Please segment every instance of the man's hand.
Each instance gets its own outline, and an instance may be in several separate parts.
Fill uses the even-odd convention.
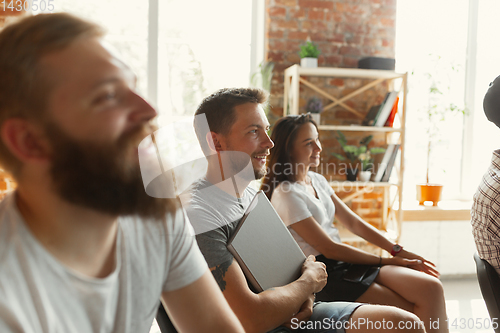
[[[415,259],[420,260],[420,263],[414,264],[409,265],[408,267],[418,270],[430,275],[439,278],[440,274],[437,270],[435,264],[430,261],[425,259],[422,257],[411,252],[407,251],[403,249],[402,251],[397,254],[396,253],[396,257],[410,259]]]
[[[302,305],[298,313],[295,315],[287,322],[282,325],[291,329],[292,321],[295,318],[294,322],[297,323],[303,321],[305,321],[309,319],[313,312],[313,307],[315,298],[314,294],[311,294],[311,295]]]
[[[323,289],[327,282],[327,278],[326,265],[321,262],[316,262],[316,258],[311,254],[305,261],[302,267],[302,277],[306,278],[308,282],[313,284],[313,293],[317,293]]]

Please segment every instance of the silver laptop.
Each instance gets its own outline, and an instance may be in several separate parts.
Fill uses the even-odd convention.
[[[255,196],[241,220],[234,234],[228,243],[227,247],[239,263],[248,280],[258,292],[274,287],[282,286],[292,282],[300,277],[302,265],[306,258],[304,254],[264,193],[260,190]]]

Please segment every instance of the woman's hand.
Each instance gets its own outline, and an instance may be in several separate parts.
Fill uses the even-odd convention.
[[[440,274],[437,270],[435,264],[430,261],[425,259],[422,257],[411,252],[407,251],[403,249],[402,251],[397,254],[394,258],[407,259],[418,260],[421,262],[417,264],[413,264],[407,267],[409,267],[418,270],[430,275],[439,278]]]

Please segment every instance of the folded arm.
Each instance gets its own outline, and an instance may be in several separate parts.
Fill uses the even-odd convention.
[[[305,262],[302,276],[297,280],[285,286],[269,289],[257,294],[251,291],[239,264],[234,260],[230,262],[211,268],[212,272],[229,304],[245,328],[246,332],[265,332],[277,327],[289,320],[301,310],[301,306],[309,299],[312,294],[321,290],[326,283],[326,272],[323,264],[315,262],[313,256]]]

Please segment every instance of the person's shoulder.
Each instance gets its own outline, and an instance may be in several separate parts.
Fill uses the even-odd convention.
[[[244,193],[246,194],[244,195],[248,195],[252,198],[257,194],[258,190],[252,186],[250,185],[246,187]]]
[[[196,181],[190,185],[183,195],[183,198],[188,198],[183,201],[183,205],[186,205],[186,211],[193,207],[200,208],[209,208],[216,204],[220,201],[219,196],[219,189],[215,186],[203,178]]]
[[[179,207],[170,211],[162,218],[144,218],[136,215],[130,216],[120,217],[118,221],[120,226],[120,228],[126,238],[132,240],[137,243],[149,243],[154,247],[162,246],[168,237],[166,236],[181,236],[182,230],[186,222],[186,218],[183,210]]]
[[[333,192],[333,190],[331,186],[329,181],[326,178],[326,177],[321,174],[311,171],[309,171],[308,174],[312,181],[313,182],[329,192]]]
[[[493,152],[493,156],[492,158],[490,167],[486,174],[491,177],[491,181],[489,185],[497,192],[500,191],[500,150],[496,150]]]
[[[499,201],[500,191],[500,150],[494,151],[490,166],[483,176],[474,196],[474,201],[480,200],[481,201]]]
[[[304,194],[304,190],[302,185],[298,183],[289,181],[283,181],[277,186],[273,192],[272,199],[276,200],[280,200],[290,198],[302,197]]]
[[[314,179],[323,183],[328,183],[327,179],[322,175],[318,173],[313,171],[309,171],[308,174],[311,179]]]

